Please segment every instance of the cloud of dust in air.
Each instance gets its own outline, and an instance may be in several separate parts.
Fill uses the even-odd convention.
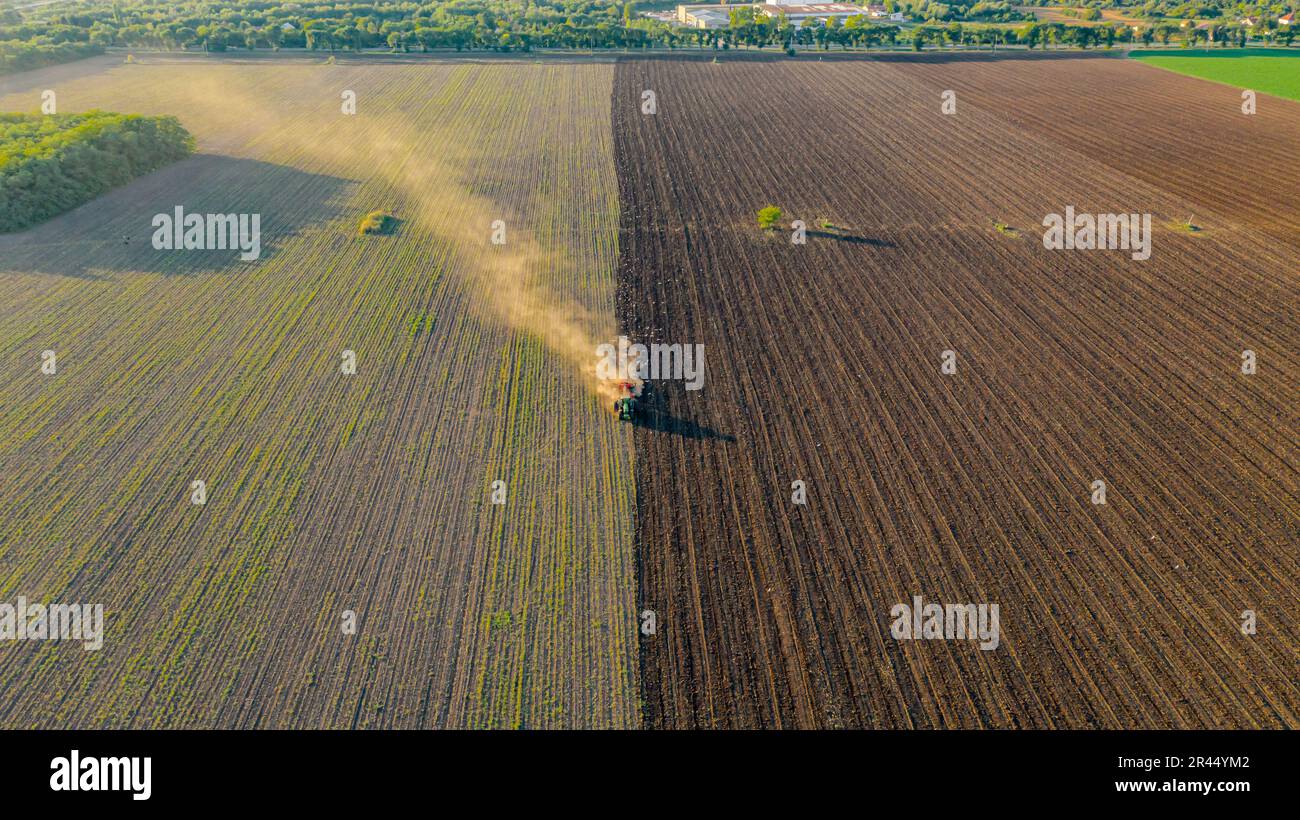
[[[607,409],[622,392],[618,384],[596,376],[596,348],[617,336],[614,317],[597,317],[581,305],[554,292],[540,277],[543,272],[560,270],[569,263],[558,252],[543,247],[518,215],[500,203],[475,193],[469,185],[475,168],[497,161],[478,147],[480,134],[439,124],[439,117],[414,125],[417,114],[344,117],[327,92],[344,87],[351,76],[341,71],[337,81],[318,83],[313,77],[310,95],[323,95],[325,99],[306,110],[300,100],[284,109],[268,98],[241,90],[227,79],[206,75],[186,84],[185,93],[195,106],[218,105],[240,112],[240,122],[264,135],[257,142],[295,162],[319,166],[305,169],[366,180],[377,176],[407,201],[397,218],[412,221],[454,251],[453,272],[462,277],[468,293],[483,312],[515,330],[535,336],[579,373],[585,386],[604,401]],[[498,219],[506,222],[506,244],[491,243],[492,223]],[[377,103],[362,98],[362,106]]]

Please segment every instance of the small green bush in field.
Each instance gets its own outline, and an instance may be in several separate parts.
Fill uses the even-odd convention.
[[[371,211],[362,221],[358,230],[358,235],[385,235],[393,233],[398,221],[391,215],[382,211]]]
[[[757,212],[757,218],[759,226],[764,230],[769,229],[782,217],[782,210],[778,207],[768,205]]]

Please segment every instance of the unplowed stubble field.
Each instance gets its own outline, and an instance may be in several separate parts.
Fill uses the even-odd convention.
[[[107,633],[102,651],[31,642],[0,647],[0,725],[18,727],[625,727],[638,722],[633,604],[631,445],[573,363],[572,337],[612,332],[617,197],[608,124],[611,65],[325,64],[303,61],[145,58],[127,66],[110,58],[14,78],[0,109],[35,110],[43,88],[54,88],[62,111],[92,108],[176,115],[199,139],[199,155],[30,231],[0,240],[0,598],[103,603]],[[180,204],[189,212],[262,214],[263,258],[252,264],[222,252],[163,253],[150,248],[151,218]],[[394,236],[356,238],[358,220],[378,208],[402,220]],[[207,481],[207,505],[190,504],[190,482]],[[58,351],[58,374],[38,370],[45,349]],[[506,222],[506,246],[488,244],[496,219]],[[357,374],[340,373],[344,350],[356,352]],[[357,114],[342,113],[343,91],[356,92]],[[357,634],[343,633],[345,610],[357,614]],[[505,504],[490,503],[496,481],[504,482]]]

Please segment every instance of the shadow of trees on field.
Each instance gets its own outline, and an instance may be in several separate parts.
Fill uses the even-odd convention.
[[[31,94],[29,101],[10,101],[5,110],[36,112],[40,110],[41,103],[40,94],[44,89],[58,88],[62,85],[109,70],[123,64],[123,57],[119,55],[101,55],[82,59],[71,62],[37,68],[13,74],[0,75],[0,97],[18,94]]]
[[[696,61],[711,62],[716,58],[719,63],[734,62],[857,62],[861,61],[923,63],[975,62],[1099,59],[1123,59],[1122,51],[1048,50],[964,51],[902,51],[840,52],[801,48],[793,58],[774,47],[769,50],[759,51],[682,49],[673,54],[636,54],[622,55],[622,59],[629,61]]]
[[[832,231],[807,229],[806,236],[828,239],[848,244],[865,245],[876,247],[894,247],[895,245],[892,241],[848,233],[844,233]]]
[[[1289,58],[1300,59],[1300,50],[1289,50],[1279,47],[1217,48],[1203,48],[1157,48],[1153,49],[1137,48],[1133,50],[1133,54],[1145,56],[1164,55],[1182,58],[1195,57],[1222,58],[1245,58],[1263,56],[1285,57]]]
[[[0,273],[36,273],[92,279],[105,279],[116,273],[153,272],[169,276],[238,271],[240,266],[253,266],[273,258],[285,241],[310,227],[339,218],[351,180],[306,172],[273,163],[208,154],[198,154],[140,178],[43,223],[15,233],[0,234]],[[158,213],[173,216],[178,205],[188,214],[260,214],[260,253],[256,260],[242,260],[240,249],[202,250],[169,250],[153,248],[154,218]]]

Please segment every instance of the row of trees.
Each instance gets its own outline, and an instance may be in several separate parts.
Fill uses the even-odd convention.
[[[907,19],[918,22],[930,21],[947,22],[953,21],[1000,22],[1032,21],[1035,17],[1032,11],[1023,11],[1010,3],[997,0],[980,0],[973,2],[966,0],[901,0],[896,3],[892,1],[887,4],[887,11],[901,11]]]
[[[1239,0],[1145,0],[1141,2],[1125,2],[1117,0],[1045,0],[1045,5],[1055,5],[1117,9],[1132,17],[1154,20],[1163,19],[1213,19],[1236,20],[1249,17],[1275,21],[1280,16],[1295,9],[1294,0],[1256,0],[1250,3]]]
[[[1295,9],[1295,0],[1035,0],[1034,5],[1057,7],[1064,9],[1095,10],[1114,9],[1128,17],[1148,19],[1207,19],[1276,18]],[[1088,15],[1083,19],[1100,19],[1100,14],[1095,17]]]
[[[57,54],[84,56],[106,46],[205,50],[302,48],[323,51],[386,49],[405,51],[438,49],[524,51],[534,48],[757,47],[857,47],[908,42],[915,46],[1027,44],[1033,47],[1090,47],[1125,42],[1245,42],[1246,35],[1234,22],[1208,29],[1181,28],[1175,23],[1149,22],[1136,35],[1129,25],[1090,26],[1054,23],[962,28],[960,19],[1002,22],[1024,15],[1003,0],[941,3],[924,0],[886,0],[885,6],[923,24],[918,29],[876,24],[865,16],[798,28],[784,19],[757,15],[747,6],[733,9],[730,27],[718,30],[683,29],[638,15],[634,3],[605,0],[376,0],[370,3],[316,0],[288,3],[264,0],[210,4],[201,0],[91,0],[77,6],[43,5],[22,13],[6,11],[0,31],[10,57],[0,51],[0,63],[16,70],[38,66],[45,57],[24,49],[62,49]],[[1294,36],[1289,28],[1271,32],[1261,27],[1251,33],[1289,44]],[[1159,15],[1162,7],[1152,0],[1139,13]]]
[[[61,5],[39,6],[0,19],[0,39],[37,43],[79,42],[109,46],[218,50],[237,48],[305,48],[322,50],[390,48],[493,48],[528,40],[561,46],[598,47],[622,45],[638,18],[632,2],[595,0],[377,0],[369,3],[314,0],[280,3],[273,0],[248,0],[214,4],[201,0],[88,0],[73,7]]]
[[[55,44],[34,43],[17,40],[0,40],[0,75],[24,71],[71,61],[103,53],[102,47],[88,43],[66,42]]]
[[[925,46],[977,46],[1022,45],[1031,48],[1075,47],[1080,48],[1111,47],[1117,44],[1168,45],[1175,41],[1186,46],[1209,45],[1245,47],[1251,34],[1241,25],[1215,24],[1203,28],[1166,24],[1139,26],[1136,32],[1132,26],[1119,24],[1091,26],[1054,23],[1035,23],[1023,26],[1002,28],[992,27],[972,28],[954,24],[947,26],[920,26],[911,31],[913,47],[919,49]],[[1289,46],[1295,37],[1293,32],[1283,29],[1274,40]]]
[[[174,117],[149,117],[97,111],[66,115],[0,114],[0,232],[19,230],[69,210],[135,178],[184,157],[194,151],[194,140]]]
[[[855,48],[908,43],[916,50],[928,47],[951,47],[962,48],[1016,45],[1033,48],[1076,48],[1111,47],[1117,44],[1167,45],[1175,41],[1187,45],[1208,44],[1245,46],[1248,32],[1240,25],[1217,24],[1201,29],[1170,24],[1142,26],[1135,32],[1133,27],[1123,24],[1091,26],[1060,23],[1030,23],[1019,26],[964,25],[957,21],[945,25],[925,24],[904,29],[894,25],[881,25],[864,16],[795,28],[782,18],[769,18],[754,14],[749,8],[732,10],[729,29],[681,31],[679,44],[728,48],[776,46],[780,47]],[[1284,29],[1280,41],[1290,45],[1293,35]]]

